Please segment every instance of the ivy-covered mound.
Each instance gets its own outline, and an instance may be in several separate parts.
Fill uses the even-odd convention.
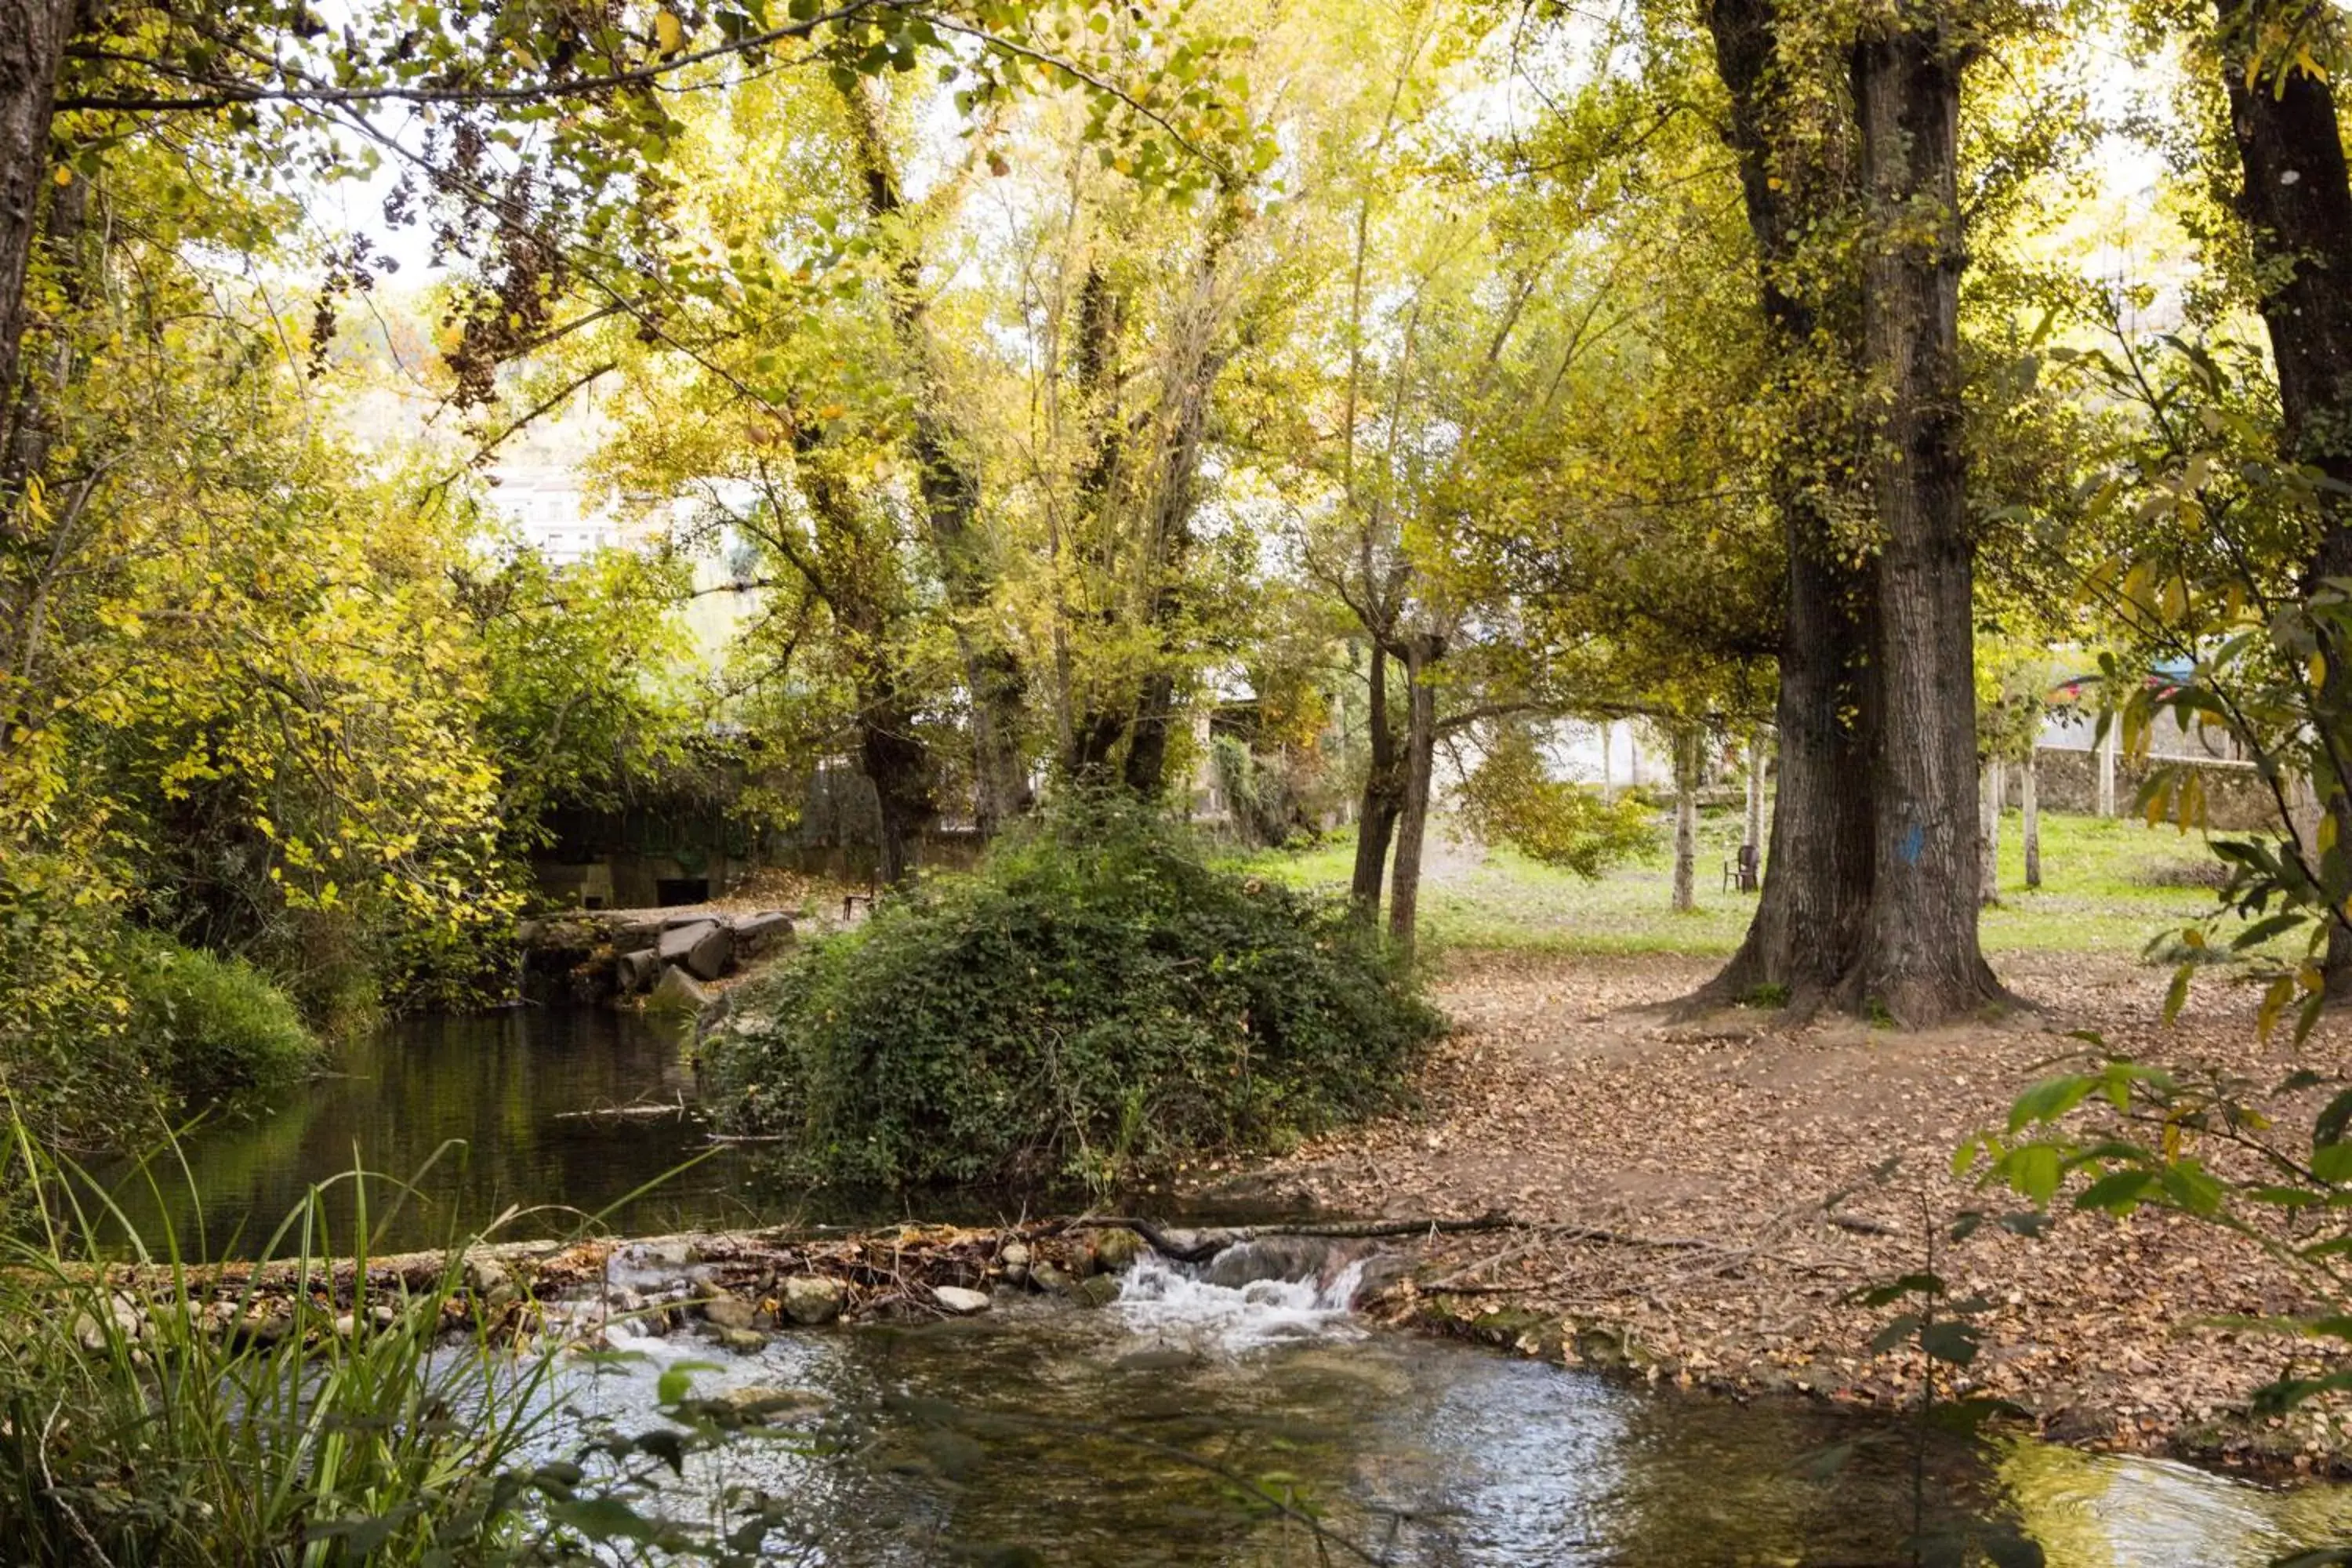
[[[1076,1174],[1097,1180],[1193,1152],[1263,1147],[1394,1104],[1415,1056],[1442,1031],[1442,1020],[1340,907],[1210,866],[1189,834],[1133,811],[1095,807],[1041,823],[995,848],[978,874],[937,877],[886,904],[866,925],[813,946],[738,996],[735,1023],[716,1038],[710,1063],[723,1116],[735,1131],[779,1134],[813,1174],[856,1184],[1013,1181]]]

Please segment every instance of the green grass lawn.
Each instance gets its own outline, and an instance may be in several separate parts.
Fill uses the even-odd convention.
[[[1749,919],[1755,897],[1724,890],[1722,867],[1736,855],[1742,824],[1735,812],[1701,816],[1696,910],[1681,916],[1671,911],[1671,846],[1590,881],[1508,851],[1454,840],[1449,824],[1433,824],[1422,899],[1423,941],[1435,949],[1727,954],[1735,949]],[[2032,892],[2024,889],[2021,819],[2012,812],[2002,824],[2000,905],[1985,912],[1980,931],[1988,951],[2108,951],[2136,955],[2153,935],[2210,909],[2213,893],[2187,880],[2212,863],[2202,838],[2137,821],[2044,813],[2042,823],[2043,887]],[[1355,836],[1348,828],[1305,852],[1261,854],[1244,862],[1251,871],[1298,886],[1344,892],[1352,865]]]

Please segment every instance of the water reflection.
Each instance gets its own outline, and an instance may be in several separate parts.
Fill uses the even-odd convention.
[[[517,1209],[500,1234],[519,1237],[568,1234],[586,1215],[608,1211],[611,1224],[635,1232],[779,1221],[799,1211],[801,1193],[764,1174],[755,1149],[713,1145],[692,1107],[695,1088],[682,1051],[667,1029],[635,1015],[591,1009],[528,1007],[485,1015],[410,1017],[346,1048],[331,1076],[266,1105],[223,1115],[185,1142],[186,1171],[158,1170],[152,1192],[135,1180],[121,1186],[134,1222],[145,1231],[163,1210],[186,1248],[216,1257],[255,1254],[310,1186],[361,1167],[389,1179],[371,1184],[370,1212],[380,1219],[412,1177],[416,1188],[380,1242],[388,1250],[429,1247]],[[615,1120],[580,1113],[662,1101],[685,1108],[667,1116]],[[329,1191],[340,1244],[353,1208],[346,1183]],[[693,1161],[692,1167],[663,1183],[662,1175]]]
[[[2071,1568],[2170,1568],[2179,1563],[2206,1568],[2262,1568],[2278,1559],[2324,1544],[2352,1542],[2352,1490],[2331,1485],[2275,1489],[2232,1484],[2191,1467],[2154,1459],[2095,1456],[2032,1443],[2009,1448],[1999,1464],[1999,1482],[2053,1563]]]

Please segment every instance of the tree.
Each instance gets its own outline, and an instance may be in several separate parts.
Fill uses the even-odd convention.
[[[2332,582],[2352,576],[2352,184],[2331,84],[2319,60],[2345,57],[2341,21],[2326,8],[2272,0],[2221,0],[2210,52],[2226,95],[2229,124],[2242,170],[2234,199],[2251,253],[2254,302],[2268,331],[2282,414],[2279,457],[2314,468],[2330,483],[2320,494],[2315,532],[2304,559],[2303,590],[2306,596],[2328,592]],[[2333,709],[2352,701],[2352,654],[2324,620],[2318,626]],[[2352,930],[2338,926],[2330,934],[2325,965],[2330,996],[2352,999]],[[2322,795],[2338,839],[2352,843],[2352,794],[2331,786]]]
[[[1853,444],[1844,432],[1858,357],[1860,291],[1842,269],[1810,267],[1807,247],[1849,229],[1858,192],[1853,132],[1830,103],[1808,89],[1804,54],[1773,0],[1718,0],[1703,10],[1727,106],[1723,132],[1737,159],[1777,398],[1801,436],[1773,458],[1766,479],[1781,527],[1786,562],[1776,710],[1780,773],[1761,895],[1740,949],[1699,996],[1713,1002],[1776,994],[1803,1012],[1841,988],[1858,957],[1874,874],[1874,803],[1867,785],[1881,700],[1872,657],[1876,587],[1850,548]]]

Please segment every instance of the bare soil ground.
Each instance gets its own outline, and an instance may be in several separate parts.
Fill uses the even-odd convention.
[[[1989,1298],[1984,1352],[1956,1390],[2014,1400],[2050,1435],[2089,1445],[2332,1466],[2346,1447],[2347,1423],[2325,1409],[2272,1421],[2238,1419],[2252,1392],[2314,1347],[2273,1334],[2200,1326],[2214,1317],[2276,1314],[2309,1304],[2305,1282],[2254,1246],[2212,1226],[2147,1210],[2124,1221],[2063,1211],[2042,1240],[1987,1228],[1956,1247],[1944,1234],[1960,1210],[2021,1206],[1952,1172],[1952,1152],[1971,1131],[2001,1124],[2012,1099],[2059,1055],[2085,1048],[2065,1030],[2096,1028],[2111,1047],[2152,1060],[2226,1064],[2267,1085],[2302,1066],[2342,1068],[2352,1020],[2332,1020],[2300,1047],[2257,1039],[2252,996],[2221,978],[2201,984],[2177,1026],[2160,1021],[2166,972],[2105,955],[2009,956],[2002,978],[2042,1011],[1994,1023],[1910,1035],[1832,1019],[1789,1030],[1740,1010],[1678,1025],[1652,1009],[1695,988],[1717,961],[1662,954],[1570,957],[1528,953],[1457,958],[1438,994],[1459,1026],[1425,1068],[1416,1112],[1307,1145],[1258,1175],[1291,1197],[1372,1216],[1462,1218],[1499,1213],[1525,1225],[1581,1226],[1581,1239],[1523,1229],[1430,1238],[1414,1278],[1388,1298],[1396,1316],[1449,1319],[1566,1360],[1619,1362],[1655,1378],[1736,1392],[1798,1389],[1840,1402],[1894,1407],[1916,1397],[1922,1365],[1915,1352],[1870,1349],[1891,1312],[1845,1303],[1853,1289],[1933,1265],[1958,1294]],[[2306,1127],[2317,1101],[2308,1093],[2277,1108],[2285,1124]]]

